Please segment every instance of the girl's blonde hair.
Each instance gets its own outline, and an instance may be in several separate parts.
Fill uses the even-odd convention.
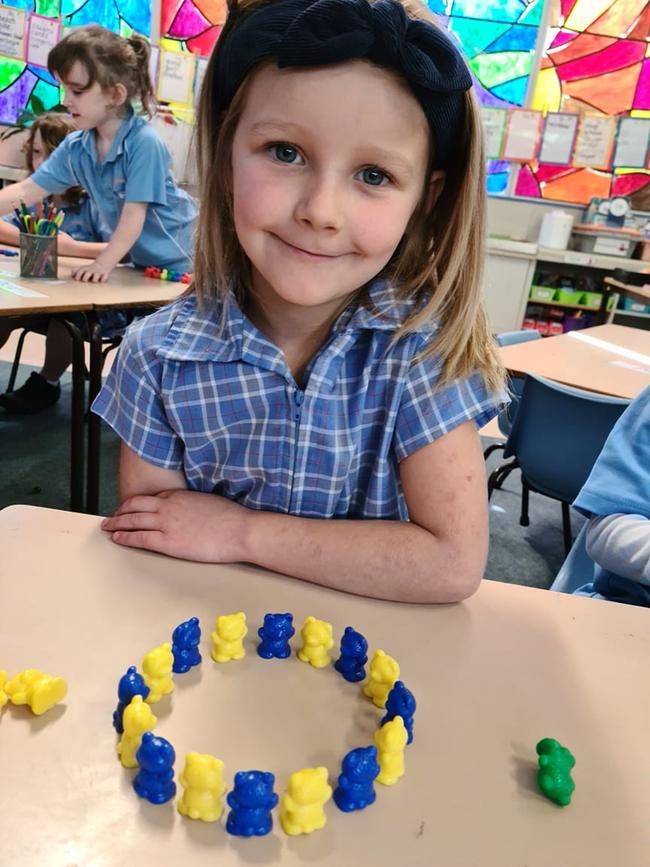
[[[157,106],[149,72],[150,47],[146,39],[136,34],[127,39],[99,25],[88,25],[72,29],[48,54],[48,69],[52,75],[57,74],[64,83],[75,61],[81,63],[88,74],[87,89],[97,82],[103,90],[121,84],[126,88],[128,102],[138,99],[144,112],[152,117]]]
[[[396,339],[417,329],[426,322],[436,320],[440,328],[420,357],[438,355],[443,363],[439,386],[478,371],[492,392],[503,388],[504,376],[482,301],[483,264],[485,253],[486,188],[484,148],[479,110],[471,90],[465,94],[465,131],[455,150],[456,157],[448,167],[443,191],[432,209],[427,208],[428,183],[399,246],[380,276],[394,284],[398,300],[414,298],[418,301],[396,335]],[[254,72],[243,82],[225,113],[214,116],[214,65],[219,46],[218,42],[206,72],[199,102],[197,121],[197,160],[201,198],[194,265],[194,282],[190,290],[201,300],[216,297],[225,297],[233,286],[240,306],[245,306],[251,266],[238,241],[234,226],[231,158],[234,135],[245,104],[246,85]],[[424,19],[435,25],[435,17],[416,0],[400,0],[410,17]],[[263,0],[239,0],[236,19],[262,5]],[[220,38],[228,37],[228,20]]]
[[[37,132],[40,134],[46,159],[53,152],[69,133],[74,132],[76,128],[71,117],[59,112],[48,112],[38,116],[29,128],[29,134],[22,148],[30,174],[34,172],[33,155],[34,140]],[[66,207],[74,209],[78,208],[81,200],[87,195],[81,186],[74,186],[65,191],[63,197]]]

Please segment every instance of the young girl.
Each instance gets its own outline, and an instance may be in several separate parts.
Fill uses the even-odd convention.
[[[100,26],[90,25],[73,29],[48,55],[48,69],[64,87],[64,104],[69,111],[79,131],[71,135],[31,177],[0,190],[0,213],[8,212],[21,200],[29,205],[52,193],[59,193],[77,184],[87,190],[102,222],[112,234],[110,242],[91,264],[80,266],[74,273],[76,280],[103,281],[127,253],[136,266],[154,265],[182,272],[191,271],[191,252],[196,208],[190,196],[178,188],[171,174],[169,153],[151,126],[134,112],[131,102],[138,98],[145,112],[151,114],[154,102],[148,68],[149,48],[146,40],[137,36],[126,39]]]
[[[488,540],[485,473],[477,431],[503,403],[501,373],[480,301],[485,202],[481,127],[468,70],[450,39],[409,2],[408,11],[396,0],[277,0],[234,5],[210,61],[200,99],[198,135],[202,197],[192,292],[128,330],[120,355],[94,408],[123,438],[120,485],[122,504],[103,525],[116,543],[209,562],[245,561],[326,586],[375,597],[416,602],[458,601],[476,590],[484,568]]]
[[[40,411],[55,403],[60,395],[59,379],[71,360],[70,338],[67,329],[58,319],[48,316],[33,316],[0,320],[0,346],[4,345],[13,329],[27,327],[47,335],[45,359],[41,373],[32,373],[26,382],[17,390],[0,395],[0,406],[13,414],[29,414]],[[60,232],[58,238],[59,254],[93,259],[106,248],[107,231],[102,226],[88,196],[81,187],[75,186],[58,195],[51,196],[48,200],[65,213],[65,231]],[[24,147],[27,168],[32,173],[38,169],[69,133],[76,129],[71,117],[53,112],[40,115],[31,126]],[[22,225],[12,211],[0,219],[0,243],[19,245]],[[29,210],[32,216],[38,219],[38,209],[33,205]]]

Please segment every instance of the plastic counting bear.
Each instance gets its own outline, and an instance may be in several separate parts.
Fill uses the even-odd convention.
[[[208,823],[225,822],[226,833],[242,837],[265,836],[273,829],[273,812],[279,803],[279,825],[288,836],[309,835],[327,825],[326,806],[330,800],[344,813],[366,808],[376,800],[375,782],[388,786],[395,784],[405,772],[404,751],[412,731],[415,700],[402,682],[396,683],[400,670],[395,660],[379,649],[373,656],[366,685],[356,689],[388,712],[378,725],[373,744],[360,746],[343,756],[335,790],[330,783],[330,771],[324,766],[303,768],[290,773],[281,799],[275,791],[275,774],[266,768],[235,771],[232,786],[228,792],[222,759],[206,753],[188,752],[178,779],[181,789],[176,808],[183,817]],[[137,794],[154,804],[165,804],[177,794],[174,776],[175,749],[171,743],[154,731],[157,721],[150,706],[172,692],[174,685],[171,674],[182,675],[201,663],[200,643],[201,630],[198,618],[192,617],[175,627],[171,639],[143,656],[141,673],[131,665],[118,682],[118,705],[113,714],[113,725],[121,736],[116,750],[124,767],[138,769],[132,784]],[[296,632],[291,613],[266,613],[257,631],[257,657],[263,660],[285,660],[293,656],[315,668],[329,668],[334,642],[332,624],[309,615],[300,629],[301,646],[294,652],[289,642]],[[210,657],[221,666],[245,658],[246,648],[244,642],[249,631],[244,611],[217,615],[211,635]],[[348,625],[340,640],[340,655],[331,669],[352,685],[364,679],[368,645],[365,637]],[[4,681],[0,678],[0,698]]]

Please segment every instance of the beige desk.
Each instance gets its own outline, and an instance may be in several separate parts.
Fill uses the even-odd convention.
[[[581,331],[510,346],[500,349],[501,358],[509,371],[520,374],[533,373],[573,386],[600,393],[626,398],[635,398],[650,382],[650,334],[646,331],[619,325],[603,325]]]
[[[10,258],[2,256],[0,260],[0,279],[15,284],[33,294],[28,297],[14,293],[0,284],[0,315],[6,316],[45,312],[49,313],[83,311],[98,308],[138,306],[161,304],[172,300],[184,289],[184,285],[146,278],[142,272],[128,267],[117,267],[105,283],[84,283],[72,280],[71,273],[74,267],[89,260],[59,257],[59,280],[26,279],[19,276],[20,269],[18,257]]]
[[[1,561],[0,663],[12,673],[36,666],[70,679],[65,704],[36,719],[25,708],[5,707],[0,724],[0,812],[4,827],[0,863],[25,867],[123,867],[127,865],[312,865],[378,867],[648,867],[650,776],[649,611],[487,581],[467,603],[447,606],[401,606],[340,594],[249,567],[223,567],[194,564],[116,547],[99,531],[97,518],[20,506],[0,512]],[[158,808],[139,800],[131,788],[132,773],[119,765],[111,721],[119,676],[148,650],[168,639],[176,623],[196,614],[202,623],[204,664],[192,674],[177,676],[175,693],[156,705],[157,732],[175,744],[177,775],[189,750],[212,753],[224,759],[228,784],[238,769],[273,770],[280,794],[290,771],[322,763],[336,776],[343,753],[369,742],[382,713],[331,669],[317,671],[295,659],[264,661],[255,655],[256,630],[268,611],[291,611],[299,628],[308,613],[332,621],[337,641],[346,624],[365,633],[372,651],[379,646],[400,660],[403,678],[418,698],[414,743],[406,750],[407,775],[393,788],[378,787],[377,803],[363,812],[343,815],[330,802],[327,827],[309,837],[286,838],[275,819],[271,836],[248,841],[228,836],[222,823],[207,825],[182,818],[171,802]],[[552,735],[574,750],[576,790],[572,805],[562,810],[535,790],[536,741]],[[216,614],[240,610],[248,614],[247,658],[219,667],[209,659],[209,636]]]

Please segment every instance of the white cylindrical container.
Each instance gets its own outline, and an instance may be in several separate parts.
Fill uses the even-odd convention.
[[[567,249],[573,225],[573,217],[570,213],[559,210],[554,210],[545,214],[542,219],[538,241],[539,246],[559,249]]]

